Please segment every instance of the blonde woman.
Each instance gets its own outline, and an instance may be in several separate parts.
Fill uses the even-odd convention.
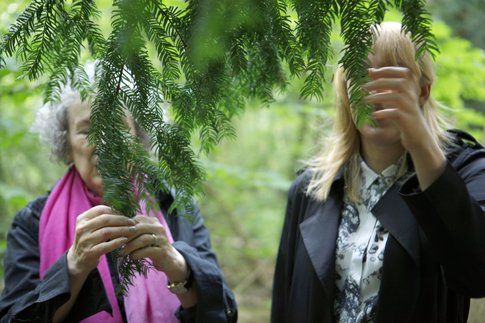
[[[485,297],[485,150],[472,136],[460,131],[446,131],[440,119],[437,104],[430,95],[435,76],[429,54],[415,60],[415,47],[408,35],[404,34],[399,23],[384,23],[373,28],[374,40],[373,53],[369,56],[371,81],[364,85],[369,94],[365,99],[376,108],[372,115],[377,122],[376,126],[366,125],[359,129],[355,125],[349,102],[345,72],[338,68],[334,79],[337,96],[337,113],[332,134],[327,140],[324,150],[295,181],[290,189],[274,279],[272,322],[466,322],[470,297]]]

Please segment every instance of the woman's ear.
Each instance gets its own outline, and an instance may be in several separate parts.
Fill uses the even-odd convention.
[[[66,143],[66,152],[64,161],[69,167],[69,165],[73,164],[74,160],[73,159],[71,148],[69,143]]]
[[[422,85],[420,90],[421,90],[419,101],[421,107],[425,104],[428,99],[429,99],[431,90],[431,85],[429,84],[426,84]]]

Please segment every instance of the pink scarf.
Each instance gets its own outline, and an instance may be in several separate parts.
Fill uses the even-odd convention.
[[[76,219],[79,214],[100,203],[100,199],[92,194],[86,187],[75,167],[72,167],[57,184],[49,196],[41,215],[39,227],[40,271],[41,280],[50,266],[54,264],[70,247],[74,240]],[[143,322],[179,322],[174,313],[180,305],[178,298],[166,289],[167,279],[165,274],[154,269],[150,269],[146,278],[139,274],[133,279],[134,285],[130,286],[124,300],[128,322],[136,323]],[[122,322],[119,305],[115,293],[106,257],[103,254],[97,267],[101,277],[107,295],[112,308],[112,315],[105,311],[100,312],[83,320],[88,323],[98,322],[117,323]],[[150,211],[148,216],[157,217],[165,229],[170,243],[174,242],[168,226],[160,211]],[[140,211],[145,214],[146,209],[140,202]]]

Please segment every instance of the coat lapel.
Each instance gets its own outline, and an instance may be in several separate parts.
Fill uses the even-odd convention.
[[[382,279],[379,293],[379,297],[377,313],[377,322],[410,322],[409,316],[417,302],[420,280],[419,270],[420,262],[420,251],[418,227],[417,222],[406,204],[399,194],[400,185],[393,185],[371,211],[389,233],[385,249],[384,258]]]
[[[386,303],[392,302],[392,313],[379,310],[378,316],[380,322],[384,318],[397,317],[393,315],[397,313],[404,315],[414,304],[416,298],[411,296],[408,300],[397,299],[393,296],[414,295],[412,291],[418,291],[419,280],[418,269],[420,262],[420,253],[418,227],[414,217],[399,193],[400,185],[393,185],[373,208],[372,212],[390,234],[386,247],[383,272],[383,280],[381,284],[379,308],[385,308],[389,306],[382,306],[382,298],[386,298]],[[320,203],[313,201],[309,204],[304,220],[299,225],[302,238],[310,259],[318,278],[322,285],[331,305],[334,299],[335,273],[335,248],[341,211],[343,204],[343,182],[341,176],[337,176],[330,195],[325,203]],[[402,268],[398,269],[392,265],[396,263],[402,264]],[[409,283],[405,285],[399,277],[403,278]],[[396,293],[396,288],[400,288],[403,293]]]
[[[414,261],[417,266],[420,266],[418,226],[415,219],[404,200],[400,196],[399,192],[400,186],[395,184],[390,188],[372,210],[374,215],[394,239],[398,242]]]
[[[308,217],[299,225],[302,238],[310,259],[317,275],[322,284],[330,304],[333,304],[334,295],[335,273],[335,250],[336,240],[342,204],[342,198],[341,193],[335,192],[341,190],[332,190],[332,194],[328,198],[325,203],[315,201],[310,204],[307,211]]]

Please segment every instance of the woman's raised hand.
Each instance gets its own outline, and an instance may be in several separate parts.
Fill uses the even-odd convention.
[[[383,107],[373,112],[372,116],[378,121],[388,120],[394,123],[400,132],[402,146],[411,154],[421,190],[428,188],[444,170],[446,165],[446,157],[433,136],[429,126],[425,119],[422,107],[430,95],[430,86],[421,84],[415,75],[407,67],[391,66],[376,68],[369,68],[369,76],[373,79],[363,87],[371,93],[365,100],[375,106]]]
[[[369,75],[372,80],[363,86],[372,94],[366,96],[365,100],[373,105],[383,107],[375,111],[372,115],[377,121],[386,120],[393,122],[399,129],[401,133],[401,142],[405,149],[410,152],[429,142],[428,140],[431,136],[428,127],[421,110],[422,101],[427,99],[430,91],[429,86],[425,86],[421,87],[419,81],[413,73],[406,67],[394,66],[387,66],[378,68],[369,68]]]
[[[68,265],[70,273],[75,275],[86,274],[95,269],[101,256],[118,248],[125,244],[135,233],[135,221],[122,215],[115,214],[113,210],[107,206],[99,205],[90,209],[78,216],[76,224],[75,239],[73,244],[68,251],[67,256]]]

